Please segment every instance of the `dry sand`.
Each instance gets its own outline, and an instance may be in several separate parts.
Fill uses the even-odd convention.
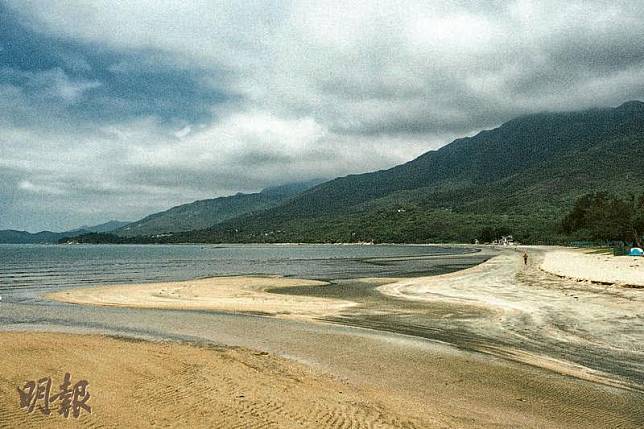
[[[223,348],[211,346],[197,346],[168,342],[151,342],[92,335],[14,332],[0,334],[0,427],[183,427],[243,428],[276,427],[286,428],[301,427],[436,427],[426,409],[395,409],[395,397],[385,404],[375,395],[325,375],[316,374],[306,367],[281,358],[240,348]],[[53,402],[50,416],[45,416],[37,409],[30,414],[19,407],[18,387],[22,387],[26,381],[52,377],[52,396],[63,379],[65,372],[70,372],[72,384],[81,379],[89,381],[91,415],[83,410],[78,420],[71,416],[66,419],[57,413],[59,402]]]
[[[418,349],[402,340],[388,352],[381,348],[359,350],[362,337],[353,337],[351,348],[333,351],[348,361],[345,365],[370,375],[357,382],[351,378],[339,379],[290,360],[238,347],[231,348],[170,342],[152,342],[95,335],[23,332],[0,332],[0,427],[132,427],[295,428],[567,428],[606,427],[637,428],[644,418],[636,409],[642,396],[554,376],[533,368],[518,366],[435,347]],[[48,417],[36,410],[31,415],[20,409],[17,389],[27,381],[50,376],[56,389],[66,371],[71,373],[73,383],[81,379],[89,381],[91,414],[83,413],[79,419],[65,419],[57,413],[56,403]],[[335,343],[326,343],[323,336],[318,347],[334,348]],[[375,353],[368,369],[362,368]]]
[[[644,257],[616,256],[601,254],[592,254],[587,251],[579,249],[567,249],[547,252],[541,267],[544,271],[563,277],[579,280],[639,287],[644,287]]]
[[[48,294],[48,298],[70,303],[83,304],[145,308],[239,312],[278,316],[286,318],[306,318],[311,319],[333,315],[356,304],[349,301],[335,299],[319,298],[268,293],[265,289],[278,287],[283,288],[299,286],[319,286],[324,287],[327,283],[320,281],[268,276],[235,276],[231,277],[218,277],[179,282],[134,284],[72,289]]]

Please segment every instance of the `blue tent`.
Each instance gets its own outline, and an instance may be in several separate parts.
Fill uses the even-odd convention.
[[[629,256],[644,256],[644,250],[640,248],[634,247],[635,248],[631,248],[629,252]]]

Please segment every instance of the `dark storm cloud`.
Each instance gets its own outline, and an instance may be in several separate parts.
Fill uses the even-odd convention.
[[[33,30],[30,26],[21,24],[21,16],[0,4],[0,84],[19,89],[29,102],[41,111],[48,111],[47,120],[64,117],[65,121],[92,121],[96,123],[124,120],[133,117],[152,115],[173,123],[208,121],[212,120],[212,107],[234,99],[234,95],[206,84],[204,80],[205,70],[179,68],[168,55],[149,49],[115,51],[93,43],[74,42]],[[70,93],[64,94],[57,100],[47,86],[55,83],[68,84]],[[14,116],[14,120],[29,124],[37,123],[41,117],[26,114],[21,118]],[[212,76],[213,70],[208,70],[208,75]]]
[[[615,106],[632,99],[644,100],[644,2],[618,0],[410,1],[367,0],[343,1],[232,2],[136,1],[76,3],[54,0],[0,0],[0,227],[72,227],[79,223],[97,223],[110,217],[135,218],[178,203],[299,180],[361,172],[391,166],[464,136],[528,113]]]

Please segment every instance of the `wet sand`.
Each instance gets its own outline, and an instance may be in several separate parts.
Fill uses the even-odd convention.
[[[85,427],[178,427],[280,427],[343,428],[347,427],[438,428],[514,428],[518,427],[587,428],[590,421],[594,427],[638,427],[641,418],[636,409],[640,396],[612,389],[599,389],[591,383],[571,381],[539,370],[456,352],[446,347],[409,342],[391,337],[392,346],[369,348],[369,355],[343,347],[377,345],[371,338],[352,335],[348,338],[321,335],[317,346],[340,358],[332,373],[263,352],[204,344],[186,344],[166,341],[152,342],[93,335],[18,332],[0,334],[0,356],[3,366],[0,388],[0,422],[12,427],[65,427],[71,425]],[[16,388],[23,386],[25,381],[51,376],[54,386],[61,382],[64,372],[71,372],[73,382],[84,379],[89,382],[91,414],[82,413],[80,418],[66,420],[55,413],[45,417],[36,410],[31,415],[19,408]]]
[[[362,390],[336,379],[312,371],[303,365],[265,353],[260,353],[240,348],[227,348],[204,345],[197,346],[170,342],[133,341],[106,336],[35,333],[0,333],[0,359],[2,366],[0,389],[0,427],[67,427],[71,425],[86,427],[242,427],[246,428],[273,427],[349,427],[360,424],[382,427],[433,427],[437,423],[426,409],[397,408],[395,397],[383,402],[379,394]],[[66,372],[70,372],[72,385],[82,379],[89,382],[87,389],[90,394],[86,404],[91,407],[91,413],[81,409],[79,418],[60,416],[58,412],[60,401],[52,401],[50,407],[51,415],[45,415],[37,408],[45,403],[40,399],[32,413],[18,407],[18,389],[27,381],[50,376],[52,380],[51,396],[55,394]]]
[[[81,288],[47,294],[48,298],[68,303],[143,308],[240,312],[294,318],[316,318],[336,314],[357,304],[345,300],[270,294],[265,291],[270,288],[287,288],[307,286],[324,287],[329,283],[320,281],[268,276],[236,276],[234,277],[219,277],[177,282],[117,285],[101,287]]]
[[[69,329],[123,332],[127,335],[181,339],[247,347],[301,362],[318,376],[331,376],[364,395],[365,402],[377,401],[383,415],[404,416],[415,424],[397,420],[392,427],[589,427],[641,427],[644,417],[642,327],[640,290],[567,281],[538,269],[544,254],[542,249],[530,249],[530,264],[524,268],[517,252],[505,251],[483,265],[449,275],[410,279],[371,279],[308,283],[296,280],[282,288],[278,282],[245,289],[253,302],[261,295],[272,295],[271,304],[295,298],[315,302],[353,304],[327,311],[325,305],[299,314],[295,305],[285,314],[265,307],[277,317],[248,316],[250,307],[237,308],[235,314],[185,310],[182,302],[177,311],[114,307],[105,302],[98,306],[62,305],[57,309],[35,305],[38,317],[24,305],[16,306],[14,318],[24,311],[25,322],[37,327],[44,321],[48,327],[63,323]],[[191,287],[171,295],[167,285],[156,285],[152,297],[167,300],[189,300]],[[355,427],[378,427],[365,415],[351,421]],[[316,427],[341,427],[346,420],[336,419]],[[310,320],[333,322],[335,324],[310,324]],[[318,403],[314,392],[308,398],[309,403]],[[55,315],[68,312],[64,319]],[[275,427],[290,427],[277,422]],[[345,328],[336,323],[351,325]]]
[[[502,249],[498,255],[477,266],[448,274],[404,279],[355,279],[326,282],[276,277],[223,277],[183,282],[82,288],[48,294],[49,298],[72,303],[140,308],[160,308],[184,310],[202,310],[257,314],[312,321],[325,321],[394,332],[443,341],[467,350],[472,350],[548,369],[562,374],[615,386],[644,390],[644,324],[641,313],[644,303],[641,291],[614,286],[578,283],[549,274],[539,268],[552,252],[565,262],[561,249],[530,247],[520,251]],[[520,256],[523,250],[530,252],[529,265],[524,265]]]
[[[466,347],[553,370],[560,373],[607,384],[644,390],[644,322],[643,314],[644,298],[641,291],[616,285],[588,284],[551,275],[540,268],[552,248],[524,248],[517,251],[508,250],[484,263],[466,270],[439,276],[408,279],[378,287],[379,291],[393,298],[416,303],[431,308],[449,306],[456,315],[480,310],[480,317],[459,318],[456,329],[435,318],[430,325],[443,327],[442,331]],[[530,254],[528,265],[524,265],[520,256],[525,249]]]

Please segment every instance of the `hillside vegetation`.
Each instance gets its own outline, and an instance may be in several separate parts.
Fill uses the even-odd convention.
[[[0,244],[49,244],[56,243],[63,238],[75,235],[94,233],[109,233],[130,223],[129,222],[117,221],[113,220],[102,224],[93,226],[85,225],[75,229],[63,232],[59,232],[43,231],[35,233],[30,233],[26,231],[8,230],[0,230]]]
[[[280,204],[311,187],[320,183],[320,180],[309,181],[268,188],[257,193],[245,194],[241,193],[231,196],[202,200],[173,207],[165,211],[153,214],[117,230],[115,234],[124,237],[130,237],[144,235],[155,235],[186,231],[203,229],[242,215],[255,213]]]
[[[514,119],[493,130],[483,131],[472,137],[459,139],[435,151],[431,151],[405,164],[386,170],[339,178],[316,186],[270,208],[227,219],[210,227],[171,235],[160,240],[164,242],[349,242],[363,241],[386,242],[469,242],[492,230],[512,234],[522,242],[531,243],[565,242],[575,235],[561,227],[563,219],[581,196],[599,190],[616,197],[640,193],[644,185],[644,102],[633,101],[614,108],[575,112],[535,114]],[[138,242],[160,241],[149,237],[137,237]]]

